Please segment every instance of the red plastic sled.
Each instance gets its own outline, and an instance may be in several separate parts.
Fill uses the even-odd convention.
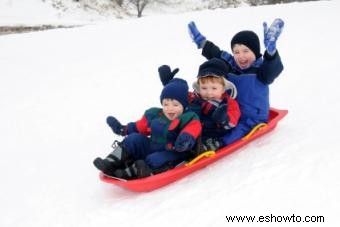
[[[101,172],[100,175],[100,179],[105,182],[119,186],[132,191],[141,192],[146,192],[151,191],[171,183],[182,178],[187,175],[208,165],[237,150],[239,148],[247,144],[253,140],[269,132],[275,128],[277,124],[288,112],[287,110],[279,110],[271,107],[270,111],[270,115],[268,124],[264,127],[262,127],[251,134],[219,150],[214,154],[208,157],[204,157],[190,165],[182,165],[168,171],[144,178],[131,180],[123,180],[114,178],[106,175]]]

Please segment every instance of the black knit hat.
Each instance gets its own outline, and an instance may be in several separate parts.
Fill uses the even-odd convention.
[[[245,30],[247,31],[242,31],[235,34],[231,41],[231,49],[233,49],[234,45],[237,44],[242,44],[246,46],[255,54],[256,58],[257,59],[262,56],[260,52],[260,42],[258,37],[257,34],[252,31],[251,31]]]
[[[206,76],[210,74],[218,76],[227,76],[229,69],[228,65],[222,60],[217,58],[213,58],[209,60],[200,65],[197,77],[202,77]]]
[[[162,102],[162,100],[167,98],[172,99],[174,99],[181,103],[184,109],[188,106],[188,90],[189,90],[187,82],[185,80],[177,78],[173,78],[175,79],[170,80],[164,87],[161,93],[160,98],[161,104]]]

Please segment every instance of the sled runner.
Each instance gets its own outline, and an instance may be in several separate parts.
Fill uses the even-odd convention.
[[[100,175],[100,179],[105,182],[119,186],[132,191],[140,192],[144,192],[151,191],[171,183],[182,178],[187,175],[208,165],[237,150],[239,148],[247,144],[257,138],[269,132],[275,128],[277,124],[288,112],[287,110],[279,110],[271,107],[270,111],[269,122],[266,124],[261,124],[257,126],[247,135],[241,139],[227,146],[220,149],[215,152],[211,151],[206,152],[197,157],[188,163],[178,166],[173,169],[157,174],[145,178],[129,180],[118,179],[104,174],[101,171]]]

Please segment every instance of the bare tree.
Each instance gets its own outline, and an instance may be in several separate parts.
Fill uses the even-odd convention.
[[[145,8],[152,0],[128,0],[131,4],[135,6],[137,10],[137,15],[138,17],[142,17],[142,13]]]
[[[242,2],[242,0],[204,0],[204,2],[208,2],[208,8],[211,9],[221,8],[238,7]]]
[[[264,5],[275,4],[289,3],[294,2],[316,1],[318,0],[204,0],[202,1],[210,3],[208,5],[209,10],[210,9],[221,8],[238,7],[240,4],[244,3],[247,3],[251,5],[252,6]]]
[[[124,0],[113,0],[111,1],[116,2],[118,6],[122,7],[124,2]]]
[[[264,4],[266,1],[267,0],[248,0],[248,3],[252,6],[256,6]]]
[[[260,4],[280,4],[284,3],[299,2],[315,1],[318,1],[316,0],[263,0],[258,2],[260,2]]]
[[[267,4],[279,4],[285,2],[282,0],[267,0]]]

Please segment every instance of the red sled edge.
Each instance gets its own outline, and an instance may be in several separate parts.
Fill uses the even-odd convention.
[[[249,138],[245,140],[239,140],[225,147],[218,150],[215,155],[200,160],[194,164],[190,166],[182,165],[168,171],[144,178],[131,180],[123,180],[114,178],[106,175],[100,172],[100,179],[105,182],[119,186],[132,191],[139,192],[146,192],[154,190],[164,186],[182,178],[197,170],[198,170],[210,164],[235,151],[239,148],[247,144],[257,138],[273,130],[281,119],[287,115],[288,110],[281,110],[273,108],[270,108],[270,112],[269,121],[266,127],[262,129],[257,131]]]

